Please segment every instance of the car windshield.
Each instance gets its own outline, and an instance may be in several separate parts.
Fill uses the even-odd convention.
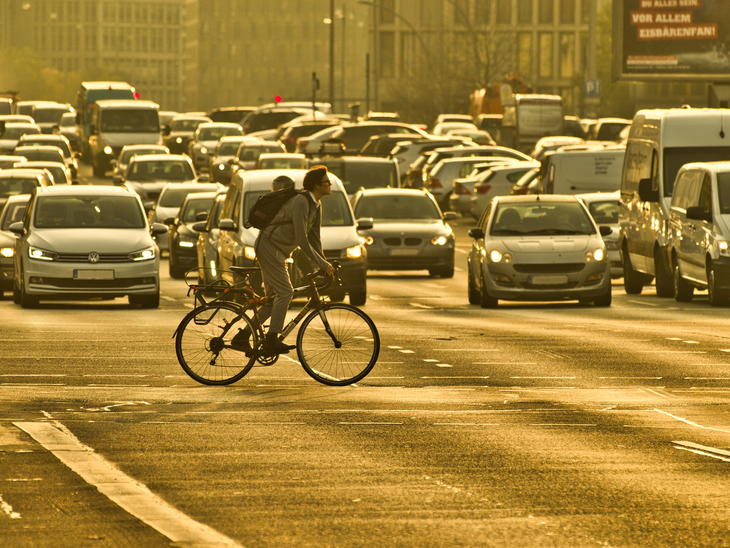
[[[225,136],[241,135],[241,131],[234,127],[214,127],[210,128],[201,128],[198,137],[198,141],[216,141]]]
[[[270,153],[283,152],[281,146],[245,146],[240,148],[238,152],[238,157],[239,161],[250,162],[256,162],[262,153]]]
[[[618,224],[619,206],[618,201],[595,201],[588,204],[589,211],[596,223],[600,225],[607,224]]]
[[[194,179],[194,175],[191,167],[186,161],[180,160],[161,161],[132,161],[129,166],[126,178],[131,181],[182,181]]]
[[[428,196],[422,195],[407,196],[399,195],[392,196],[386,195],[378,195],[376,196],[364,196],[357,202],[355,212],[356,218],[372,218],[376,220],[436,220],[441,219],[441,215],[436,205]]]
[[[672,197],[673,187],[678,171],[684,164],[692,162],[702,162],[725,161],[730,160],[730,147],[684,147],[680,148],[664,148],[663,164],[664,170],[663,176],[664,186],[664,197]]]
[[[31,194],[39,184],[38,180],[34,177],[28,176],[29,177],[16,176],[9,178],[0,178],[0,198],[6,198],[13,195],[26,194]]]
[[[7,204],[3,211],[3,217],[0,229],[4,231],[8,231],[9,227],[12,223],[21,221],[25,212],[27,204],[27,201],[21,203],[15,202]]]
[[[717,176],[717,183],[719,206],[720,214],[725,215],[730,214],[730,173],[719,173]]]
[[[43,138],[37,138],[30,136],[32,137],[24,138],[20,141],[20,146],[30,146],[34,145],[47,146],[53,146],[59,148],[65,157],[70,158],[72,157],[71,151],[66,141],[61,139],[55,140],[51,140]]]
[[[241,143],[235,141],[231,142],[224,141],[219,145],[217,153],[220,156],[235,156]]]
[[[210,210],[213,203],[213,198],[200,198],[198,199],[188,200],[183,210],[181,211],[180,218],[183,223],[193,223],[197,221],[197,215],[200,213],[208,213]]]
[[[577,202],[532,202],[526,203],[500,203],[495,211],[490,232],[491,236],[558,235],[587,235],[595,233],[591,220],[583,207]]]
[[[53,108],[35,109],[32,114],[32,116],[36,123],[58,123],[64,113],[68,112],[67,108],[59,107],[61,108]]]
[[[7,140],[18,140],[22,135],[40,134],[40,129],[36,127],[29,126],[21,127],[15,127],[7,125],[4,132],[0,135],[0,139]]]
[[[159,116],[157,111],[152,109],[142,109],[138,110],[128,109],[110,109],[102,111],[101,116],[100,131],[104,132],[129,133],[134,133],[141,132],[146,133],[159,131]]]
[[[33,223],[36,228],[116,228],[144,229],[146,225],[143,210],[137,198],[130,196],[80,195],[76,196],[65,195],[61,196],[44,196],[39,198],[35,210]]]
[[[67,115],[63,115],[61,118],[59,125],[61,127],[75,127],[75,116],[72,112]]]
[[[344,193],[338,191],[329,195],[323,196],[321,201],[322,207],[322,227],[348,226],[353,224],[351,210],[348,204],[347,197]],[[249,211],[259,197],[270,191],[250,191],[245,193],[243,206],[244,210],[244,224],[247,220]]]
[[[170,125],[171,131],[176,132],[193,132],[197,129],[200,124],[205,122],[205,120],[183,119],[178,120],[173,120]]]
[[[14,154],[25,157],[29,161],[48,161],[64,163],[64,159],[63,152],[57,147],[45,149],[37,149],[22,147],[15,149]]]
[[[151,148],[147,149],[125,149],[120,153],[119,163],[123,164],[127,164],[132,157],[136,155],[155,154],[159,154],[162,152],[160,149]]]
[[[389,187],[394,188],[398,186],[397,170],[394,164],[390,162],[352,162],[340,161],[331,163],[326,162],[321,162],[328,167],[328,170],[338,176],[343,182],[345,189],[348,194],[353,194],[360,188],[384,188]]]

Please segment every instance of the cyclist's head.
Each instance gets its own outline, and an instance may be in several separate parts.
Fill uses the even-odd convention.
[[[275,178],[272,183],[272,191],[276,191],[289,188],[295,188],[295,181],[290,177],[286,175],[280,175]]]
[[[303,184],[304,189],[309,191],[313,191],[321,185],[324,178],[328,172],[327,167],[323,165],[318,165],[313,167],[308,170],[304,177]]]

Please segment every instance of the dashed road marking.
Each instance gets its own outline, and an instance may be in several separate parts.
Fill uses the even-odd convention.
[[[676,449],[688,451],[697,454],[714,458],[726,462],[730,462],[730,451],[728,451],[712,447],[702,445],[686,441],[673,441]]]

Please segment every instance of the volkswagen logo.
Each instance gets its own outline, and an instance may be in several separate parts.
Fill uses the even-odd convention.
[[[98,263],[100,259],[99,253],[95,252],[91,252],[88,256],[87,258],[90,263]]]

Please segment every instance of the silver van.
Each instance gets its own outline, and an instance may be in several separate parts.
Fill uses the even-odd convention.
[[[709,301],[712,306],[730,305],[730,162],[721,162],[702,162],[685,164],[680,170],[675,181],[669,216],[670,257],[674,278],[674,292],[676,301],[691,301],[695,289],[708,290]]]
[[[250,266],[257,264],[254,244],[259,231],[254,228],[245,228],[248,212],[259,197],[271,191],[272,182],[278,175],[287,175],[295,180],[296,188],[302,189],[304,175],[308,170],[301,169],[281,170],[261,170],[239,171],[232,178],[221,212],[218,245],[219,275],[230,283],[234,282],[230,266]],[[367,298],[367,257],[365,248],[357,232],[358,228],[372,228],[372,222],[366,227],[356,223],[343,183],[336,175],[329,173],[332,184],[332,194],[322,198],[322,221],[321,234],[323,251],[328,261],[338,260],[341,265],[340,275],[342,282],[342,288],[332,288],[327,292],[332,300],[342,300],[347,293],[353,305],[364,305]],[[293,286],[306,285],[305,273],[315,270],[314,266],[308,265],[309,259],[297,250],[293,254],[293,262],[290,269]]]
[[[162,145],[162,139],[159,122],[159,104],[149,101],[128,99],[130,100],[100,100],[93,104],[89,132],[89,147],[94,177],[103,177],[106,171],[111,170],[111,160],[116,159],[124,146],[129,145],[149,144]]]

